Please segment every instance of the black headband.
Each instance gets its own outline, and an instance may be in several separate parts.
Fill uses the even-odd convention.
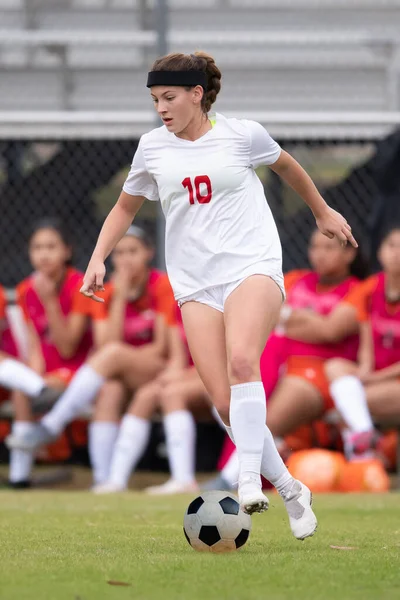
[[[184,86],[194,86],[198,85],[202,86],[205,91],[207,90],[207,75],[202,71],[191,70],[187,71],[150,71],[148,74],[147,87],[151,87],[157,85]]]

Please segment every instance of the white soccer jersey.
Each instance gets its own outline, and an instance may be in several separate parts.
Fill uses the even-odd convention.
[[[214,127],[199,139],[192,141],[179,138],[162,126],[142,136],[133,160],[130,172],[123,187],[125,192],[132,195],[143,196],[152,201],[160,200],[166,219],[166,262],[168,274],[177,300],[207,288],[235,281],[261,271],[256,266],[267,261],[273,274],[280,275],[282,267],[281,245],[273,217],[265,197],[263,187],[254,170],[257,166],[273,164],[280,157],[281,148],[258,122],[246,120],[228,119],[217,113]]]

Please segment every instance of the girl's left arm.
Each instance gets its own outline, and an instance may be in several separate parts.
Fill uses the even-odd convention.
[[[282,178],[290,187],[296,191],[313,212],[317,226],[322,233],[330,238],[336,236],[344,246],[348,241],[355,247],[359,246],[352,234],[350,226],[341,214],[329,207],[318,191],[313,181],[300,164],[289,154],[283,149],[278,159],[270,168]]]

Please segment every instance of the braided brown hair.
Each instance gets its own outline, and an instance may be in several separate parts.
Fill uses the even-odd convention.
[[[205,52],[198,51],[193,54],[187,55],[180,53],[172,53],[158,59],[153,64],[151,71],[201,71],[205,73],[207,77],[207,89],[203,95],[201,103],[202,108],[205,113],[209,112],[213,103],[214,103],[221,88],[221,72],[217,66],[213,57]]]

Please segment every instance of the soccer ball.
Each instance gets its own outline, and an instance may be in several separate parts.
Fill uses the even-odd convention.
[[[184,516],[184,533],[188,542],[196,551],[221,553],[235,551],[246,543],[251,530],[251,518],[241,510],[238,502],[234,495],[221,491],[213,491],[203,493],[191,502]]]

